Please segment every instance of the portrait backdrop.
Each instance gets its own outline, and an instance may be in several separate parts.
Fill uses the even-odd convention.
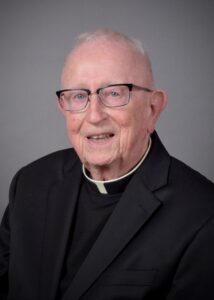
[[[60,87],[60,74],[66,56],[72,47],[75,37],[84,31],[92,31],[100,27],[110,28],[138,38],[142,41],[150,56],[157,88],[165,89],[169,98],[168,106],[162,114],[157,126],[158,131],[169,152],[214,181],[214,165],[213,161],[214,145],[214,127],[213,123],[214,109],[213,89],[214,85],[214,68],[213,64],[214,42],[214,1],[210,0],[107,0],[64,0],[10,1],[2,0],[0,11],[0,106],[0,135],[1,145],[0,166],[1,170],[0,179],[0,217],[8,201],[8,192],[10,181],[18,169],[34,160],[51,152],[64,148],[71,147],[67,138],[63,117],[58,110],[55,93]]]

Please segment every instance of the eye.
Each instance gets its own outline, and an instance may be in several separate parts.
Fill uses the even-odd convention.
[[[86,92],[78,91],[77,92],[73,92],[71,96],[71,98],[75,101],[81,101],[87,99],[88,95]]]
[[[118,91],[112,90],[109,94],[109,96],[113,97],[117,97],[121,95],[120,94]]]
[[[121,96],[121,91],[119,87],[107,87],[102,90],[102,94],[106,97],[115,98],[117,98]]]

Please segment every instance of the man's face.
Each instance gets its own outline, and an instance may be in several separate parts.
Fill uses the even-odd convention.
[[[103,105],[96,94],[92,95],[86,111],[80,112],[64,112],[66,121],[69,138],[78,155],[85,166],[91,172],[93,179],[112,179],[123,175],[135,166],[143,155],[147,147],[149,134],[153,131],[155,119],[151,104],[151,94],[141,90],[132,90],[130,97],[130,102],[125,106],[117,108],[110,108]],[[149,87],[150,83],[147,74],[146,65],[141,55],[131,50],[126,46],[114,43],[97,41],[83,44],[78,47],[69,58],[63,72],[62,83],[62,88],[82,88],[89,89],[93,92],[99,88],[104,87],[110,84],[125,83],[133,83],[137,85],[145,86]],[[96,175],[96,170],[101,170],[103,174],[102,178]]]

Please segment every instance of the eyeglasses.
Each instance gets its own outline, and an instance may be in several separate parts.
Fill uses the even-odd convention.
[[[57,91],[56,94],[58,98],[59,103],[61,107],[64,111],[79,112],[86,110],[92,94],[97,94],[103,105],[111,108],[124,106],[128,104],[130,99],[130,92],[134,89],[142,90],[146,92],[152,92],[152,90],[148,88],[139,86],[129,83],[123,83],[121,84],[114,84],[106,86],[98,89],[93,93],[88,89],[66,89]]]

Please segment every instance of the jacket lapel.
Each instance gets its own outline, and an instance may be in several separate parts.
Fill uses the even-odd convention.
[[[142,226],[146,223],[156,210],[160,207],[161,203],[155,196],[154,191],[165,185],[167,181],[169,162],[169,156],[168,154],[160,142],[156,134],[154,134],[153,143],[153,147],[144,168],[144,163],[132,179],[123,195],[98,238],[80,268],[63,298],[63,300],[77,300],[84,294],[102,273],[111,263],[124,248]]]
[[[44,239],[42,258],[41,264],[40,285],[39,289],[40,291],[40,295],[39,299],[55,299],[63,264],[67,243],[69,239],[70,230],[74,214],[76,202],[78,198],[78,194],[81,181],[81,176],[82,172],[80,163],[78,162],[72,166],[72,172],[68,173],[51,187],[48,197],[46,211],[46,226],[43,241]]]

